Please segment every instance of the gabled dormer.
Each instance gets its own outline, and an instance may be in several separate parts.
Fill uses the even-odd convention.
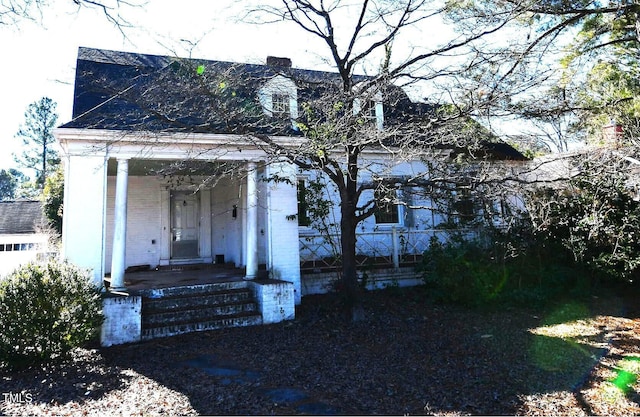
[[[282,58],[268,57],[267,64],[278,73],[263,84],[258,91],[258,96],[264,112],[267,116],[284,120],[291,120],[292,124],[294,120],[298,118],[298,90],[294,81],[285,75],[287,70],[291,68],[291,61],[286,58]]]

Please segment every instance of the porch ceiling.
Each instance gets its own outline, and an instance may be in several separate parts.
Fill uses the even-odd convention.
[[[128,171],[131,176],[182,175],[200,175],[204,176],[219,175],[226,173],[238,167],[239,163],[233,162],[186,160],[163,160],[141,159],[130,159],[128,165]],[[117,168],[117,160],[113,158],[109,158],[107,168],[107,175],[112,176],[116,176]]]

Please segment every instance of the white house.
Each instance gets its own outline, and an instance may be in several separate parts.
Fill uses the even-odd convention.
[[[237,71],[252,79],[240,90],[229,91],[224,77],[210,84],[218,87],[200,105],[225,107],[225,99],[240,103],[241,112],[236,115],[231,108],[224,120],[203,120],[200,114],[181,111],[195,97],[187,95],[180,97],[180,85],[169,95],[156,91],[155,97],[164,97],[166,102],[160,104],[148,99],[162,77],[170,77],[184,68],[176,58],[80,48],[77,62],[73,119],[53,132],[62,148],[65,177],[62,257],[80,266],[90,268],[98,285],[109,274],[111,291],[126,292],[125,270],[138,268],[153,269],[187,264],[231,264],[243,270],[246,279],[253,280],[264,270],[270,278],[290,283],[296,305],[303,295],[322,291],[322,283],[313,277],[330,267],[331,249],[317,231],[307,226],[300,211],[299,198],[306,184],[316,178],[314,173],[304,172],[284,161],[266,163],[265,152],[243,133],[243,129],[271,137],[285,146],[301,140],[295,124],[303,98],[315,92],[308,85],[322,85],[322,80],[337,74],[294,69],[288,59],[271,58],[266,66],[208,61],[194,61],[194,69],[201,77],[212,77]],[[358,251],[363,257],[388,260],[388,267],[398,269],[402,255],[420,255],[441,221],[433,211],[424,209],[409,213],[405,207],[398,206],[385,217],[373,216],[361,224]],[[402,176],[425,170],[421,162],[394,162],[381,149],[362,155],[365,161],[385,161],[386,175]],[[369,111],[378,128],[383,130],[389,113],[383,98],[376,98]],[[266,127],[253,124],[260,114],[270,116],[286,114],[286,124]],[[523,156],[507,146],[502,159],[519,159]],[[172,110],[167,104],[174,99],[176,106]],[[189,124],[192,128],[186,131],[178,127]],[[297,80],[307,80],[303,88]],[[280,181],[263,181],[277,177]]]
[[[0,277],[9,273],[21,265],[38,260],[48,252],[49,236],[46,232],[46,222],[43,215],[41,202],[29,200],[17,200],[0,202]]]

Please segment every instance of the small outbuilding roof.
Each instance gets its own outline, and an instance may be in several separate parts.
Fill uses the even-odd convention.
[[[35,200],[19,200],[15,201],[4,201],[0,202],[0,234],[24,234],[37,233],[40,227],[44,222],[44,218],[42,210],[42,202]]]

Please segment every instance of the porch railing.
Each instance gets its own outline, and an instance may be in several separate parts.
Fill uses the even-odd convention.
[[[356,247],[356,259],[358,267],[392,267],[397,269],[402,266],[415,265],[421,261],[423,252],[428,249],[431,238],[435,236],[444,241],[449,232],[441,229],[413,230],[393,226],[387,229],[358,233]],[[335,269],[342,265],[338,252],[332,243],[339,246],[339,234],[334,234],[328,239],[318,234],[300,235],[300,246],[301,268],[302,272],[323,272]]]

